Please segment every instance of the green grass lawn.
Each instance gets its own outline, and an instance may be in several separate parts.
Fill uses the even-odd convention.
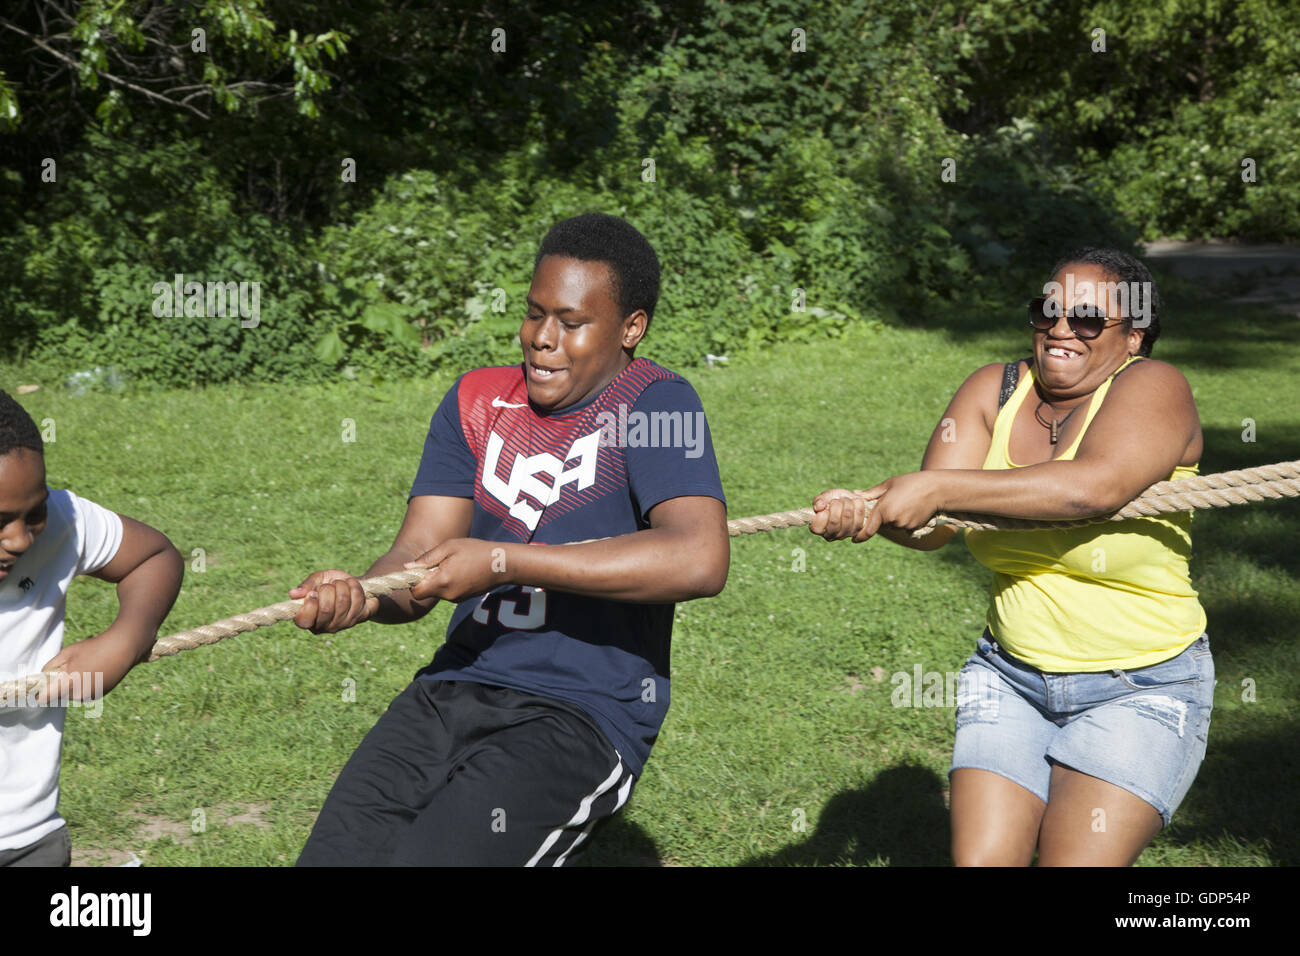
[[[953,735],[951,707],[892,707],[895,673],[958,671],[982,627],[990,575],[957,543],[933,554],[914,553],[883,540],[830,545],[800,529],[733,540],[730,579],[722,596],[678,606],[674,637],[672,710],[629,807],[588,855],[589,864],[942,864],[948,863],[947,769]],[[399,524],[431,414],[454,374],[433,381],[305,387],[251,385],[190,391],[69,394],[52,383],[21,399],[37,421],[52,419],[58,432],[47,448],[48,480],[164,530],[188,560],[184,588],[164,630],[175,631],[276,601],[312,569],[337,566],[359,573],[387,547]],[[418,624],[314,636],[285,624],[138,668],[106,700],[99,720],[68,712],[61,803],[80,860],[111,863],[134,851],[149,865],[275,865],[293,862],[337,771],[391,699],[440,644],[449,610],[441,607]],[[863,487],[918,466],[923,446],[955,387],[978,365],[1025,355],[1029,337],[1010,319],[995,333],[985,312],[912,327],[863,329],[843,340],[776,348],[689,373],[709,414],[732,517],[805,506],[827,486]],[[1292,501],[1201,513],[1194,524],[1194,581],[1207,608],[1219,677],[1207,760],[1178,815],[1139,860],[1144,865],[1275,865],[1300,863],[1297,722],[1300,504]],[[1156,356],[1179,365],[1194,387],[1207,438],[1202,473],[1300,457],[1300,322],[1191,296],[1173,303]],[[70,591],[68,638],[91,636],[110,622],[116,605],[110,586],[80,578]],[[6,388],[27,380],[22,369],[2,370]],[[355,422],[355,443],[342,441],[344,418]],[[1256,441],[1241,440],[1245,418],[1255,421]]]

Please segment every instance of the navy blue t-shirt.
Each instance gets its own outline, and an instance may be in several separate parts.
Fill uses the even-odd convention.
[[[411,495],[473,497],[472,538],[491,541],[557,544],[621,535],[648,528],[648,512],[662,501],[681,496],[708,496],[725,502],[708,426],[697,394],[684,378],[638,357],[592,400],[549,414],[538,414],[529,403],[523,365],[480,369],[462,376],[435,411]],[[512,585],[459,603],[449,623],[446,639],[420,677],[495,684],[577,704],[601,727],[634,773],[640,774],[669,707],[669,651],[674,605],[628,603]]]

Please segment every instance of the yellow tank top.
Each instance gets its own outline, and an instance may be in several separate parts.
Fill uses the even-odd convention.
[[[1091,672],[1148,666],[1177,655],[1204,632],[1206,617],[1189,577],[1191,512],[1182,512],[1154,518],[1140,518],[1061,530],[966,532],[965,540],[974,558],[995,572],[987,623],[994,638],[1010,654],[1046,672]],[[1033,364],[996,418],[990,447],[983,469],[1020,468],[1009,457],[1010,430],[1017,411],[1034,389]],[[1072,460],[1090,423],[1102,405],[1114,375],[1097,389],[1077,438],[1056,460]],[[1177,466],[1168,479],[1175,480],[1195,475],[1198,466]]]

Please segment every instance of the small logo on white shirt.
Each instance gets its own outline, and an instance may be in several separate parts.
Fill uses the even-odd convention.
[[[500,397],[495,397],[492,402],[492,407],[507,408],[521,408],[526,407],[527,403],[517,404],[508,403],[501,400]]]
[[[29,591],[34,585],[34,581],[29,577],[24,577],[19,582],[19,586],[23,592]]]

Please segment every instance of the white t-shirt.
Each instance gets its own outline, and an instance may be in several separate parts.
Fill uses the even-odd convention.
[[[67,588],[74,576],[99,570],[115,557],[122,540],[123,528],[120,516],[68,491],[50,489],[46,527],[0,582],[0,681],[17,679],[38,671],[62,649]],[[0,850],[26,847],[58,829],[63,822],[57,811],[60,752],[66,707],[0,706]]]

